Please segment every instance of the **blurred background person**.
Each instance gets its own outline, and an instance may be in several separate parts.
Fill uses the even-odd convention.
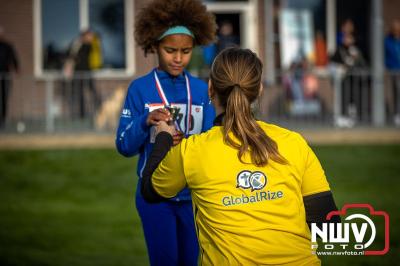
[[[286,90],[288,102],[289,111],[291,115],[314,115],[318,114],[321,110],[321,105],[320,101],[318,97],[319,83],[317,78],[312,70],[312,66],[305,56],[301,57],[301,55],[298,60],[293,61],[284,78],[284,82]]]
[[[348,18],[342,22],[340,30],[337,35],[337,45],[341,45],[345,42],[344,41],[345,36],[349,36],[350,35],[354,37],[355,31],[353,20]]]
[[[356,44],[353,34],[348,33],[342,36],[342,43],[338,47],[331,59],[331,62],[335,63],[343,70],[344,74],[342,82],[342,114],[345,116],[342,118],[348,120],[348,125],[353,125],[359,117],[361,113],[361,100],[362,90],[368,89],[370,88],[363,88],[363,84],[362,80],[363,76],[361,71],[367,67],[366,61],[361,51]]]
[[[231,47],[237,47],[240,45],[240,41],[239,37],[234,34],[234,31],[233,26],[231,21],[225,20],[224,22],[223,20],[219,26],[218,38],[217,47],[217,54],[224,50],[225,49]]]
[[[15,50],[13,46],[10,42],[6,40],[4,30],[0,25],[0,106],[0,127],[4,127],[5,122],[7,113],[8,103],[8,99],[11,87],[11,78],[10,73],[14,70],[17,74],[19,70],[19,65],[17,57]]]
[[[343,44],[339,45],[332,58],[331,57],[331,61],[339,64],[349,70],[366,67],[367,65],[363,55],[358,47],[355,42],[354,36],[350,34],[347,35],[343,36]]]
[[[234,32],[234,27],[232,22],[228,20],[222,20],[218,26],[217,38],[217,42],[202,47],[203,61],[209,70],[216,56],[222,51],[227,48],[232,47],[240,47],[240,38]],[[206,79],[209,77],[203,77]]]
[[[386,37],[384,45],[385,49],[385,63],[386,67],[390,72],[392,88],[393,98],[394,117],[393,121],[396,126],[400,126],[400,20],[396,18],[392,23],[390,31]]]
[[[215,57],[217,52],[216,45],[217,44],[213,43],[209,45],[203,47],[203,55],[204,61],[207,65],[209,69],[210,68]]]
[[[67,59],[64,66],[64,75],[68,78],[72,78],[72,87],[70,107],[71,107],[72,116],[82,119],[86,118],[88,111],[95,114],[101,103],[101,99],[96,90],[92,75],[93,70],[101,68],[102,64],[101,42],[99,36],[90,30],[87,30],[82,32],[78,38],[74,40],[69,51]],[[90,96],[90,101],[85,101],[85,91],[87,88]]]

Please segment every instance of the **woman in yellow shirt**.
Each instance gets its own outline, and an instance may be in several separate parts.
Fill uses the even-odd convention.
[[[280,127],[255,120],[251,110],[251,105],[260,95],[262,88],[262,63],[254,53],[247,49],[229,48],[219,54],[212,65],[209,84],[209,95],[218,115],[210,131],[184,139],[181,143],[172,147],[175,129],[164,122],[160,122],[157,128],[158,133],[153,149],[143,173],[142,194],[148,202],[157,202],[173,197],[186,186],[191,190],[197,231],[200,247],[200,263],[206,265],[319,265],[320,261],[316,255],[312,253],[309,228],[306,224],[313,222],[320,223],[325,221],[326,214],[337,209],[323,170],[315,154],[299,134]]]

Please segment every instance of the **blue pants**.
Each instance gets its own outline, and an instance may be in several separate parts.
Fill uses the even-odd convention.
[[[197,265],[199,249],[198,242],[195,230],[192,206],[192,201],[187,201],[173,202],[171,201],[154,204],[150,204],[144,201],[143,197],[136,196],[136,206],[141,219],[149,257],[151,266],[156,266],[161,265],[166,266],[185,265]]]

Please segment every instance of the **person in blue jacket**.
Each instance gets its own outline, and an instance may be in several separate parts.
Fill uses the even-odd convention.
[[[140,192],[142,173],[147,160],[152,150],[154,141],[154,127],[160,121],[171,121],[171,115],[166,106],[175,106],[179,111],[175,123],[177,133],[173,136],[174,144],[179,143],[182,138],[203,132],[211,128],[216,113],[209,101],[206,83],[187,72],[185,68],[190,61],[193,47],[197,45],[206,45],[214,41],[216,32],[216,25],[214,17],[199,0],[154,0],[138,12],[135,23],[135,40],[145,53],[157,53],[159,64],[146,75],[138,78],[130,84],[121,114],[116,136],[116,146],[119,153],[127,157],[139,155],[139,159],[137,167],[138,182],[136,196],[136,206],[141,220],[151,265],[196,265],[199,251],[194,222],[190,192],[187,188],[183,190],[174,198],[166,202],[155,204],[150,204],[145,202]]]
[[[387,70],[391,71],[390,76],[392,85],[391,87],[393,95],[393,104],[394,112],[393,121],[396,126],[400,127],[400,73],[399,75],[400,69],[400,20],[398,18],[392,22],[391,29],[389,33],[385,38],[384,42],[385,50],[385,63]]]

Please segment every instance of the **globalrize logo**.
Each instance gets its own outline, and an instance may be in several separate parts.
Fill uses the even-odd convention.
[[[262,172],[258,171],[252,173],[251,171],[245,170],[240,172],[237,176],[237,188],[241,187],[242,188],[247,189],[251,189],[251,191],[258,190],[262,190],[260,189],[264,188],[267,183],[267,179],[266,175]]]
[[[331,212],[327,214],[326,220],[330,220],[335,216],[341,216],[341,223],[322,223],[322,225],[318,225],[314,223],[311,224],[311,246],[312,252],[321,255],[385,255],[389,250],[389,215],[383,211],[375,211],[373,207],[369,204],[347,204],[340,210]],[[374,243],[379,233],[384,238],[383,243]],[[320,237],[320,244],[317,243],[317,237]],[[367,210],[367,215],[361,212]]]
[[[231,206],[244,204],[255,203],[268,200],[273,200],[278,199],[283,197],[283,191],[262,191],[267,184],[267,176],[263,172],[259,171],[252,172],[248,170],[245,170],[238,173],[236,177],[236,188],[240,189],[250,189],[253,194],[249,195],[242,194],[240,195],[234,195],[224,196],[221,201],[224,206]]]

